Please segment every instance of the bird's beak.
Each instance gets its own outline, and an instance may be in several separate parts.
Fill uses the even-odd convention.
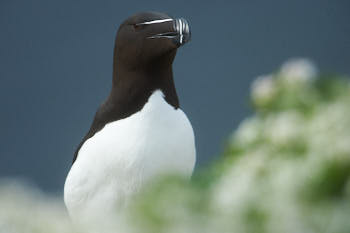
[[[148,37],[148,38],[153,39],[162,38],[166,38],[171,39],[174,44],[178,47],[179,47],[191,40],[191,33],[189,25],[186,19],[182,18],[178,18],[180,19],[172,19],[158,20],[158,22],[153,21],[151,22],[146,22],[142,24],[149,23],[147,24],[160,23],[165,23],[169,25],[167,32],[159,33]]]

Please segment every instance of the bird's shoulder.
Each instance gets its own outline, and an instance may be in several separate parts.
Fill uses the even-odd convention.
[[[109,122],[113,119],[113,114],[111,114],[113,111],[114,106],[109,102],[111,101],[106,100],[99,106],[94,116],[94,118],[91,125],[89,130],[85,135],[79,144],[74,154],[73,160],[73,164],[74,163],[78,156],[79,151],[86,140],[87,140],[92,137],[99,131]]]

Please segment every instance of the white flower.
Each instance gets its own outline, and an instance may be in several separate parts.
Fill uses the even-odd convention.
[[[276,92],[276,85],[272,75],[262,75],[257,78],[253,83],[251,88],[251,92],[252,98],[256,103],[264,103],[272,98]]]
[[[260,120],[256,117],[252,117],[245,120],[240,124],[237,130],[234,134],[231,141],[235,141],[243,145],[248,145],[256,141],[259,136],[260,128],[261,124]]]
[[[242,210],[244,203],[249,201],[258,195],[261,195],[257,192],[253,192],[252,188],[256,187],[257,179],[259,171],[262,168],[266,165],[266,152],[263,150],[256,150],[258,151],[253,151],[240,159],[236,164],[230,168],[212,190],[215,190],[215,194],[213,197],[213,208],[217,209],[222,212],[227,214],[228,213],[237,212]]]
[[[266,122],[265,132],[267,137],[273,144],[280,145],[285,145],[296,139],[300,138],[304,125],[304,123],[299,113],[292,111],[280,113],[278,115],[274,115],[269,117]]]
[[[307,59],[303,58],[293,58],[291,59],[290,59],[281,66],[280,73],[281,77],[287,84],[291,84],[291,85],[295,84],[306,83],[313,80],[316,76],[318,72],[316,67],[313,62]]]
[[[308,137],[310,140],[310,147],[319,154],[325,154],[329,155],[334,156],[334,154],[350,154],[350,119],[349,117],[350,113],[350,109],[347,101],[338,101],[331,104],[323,105],[318,108],[314,115],[313,119],[310,123],[308,127]]]
[[[62,200],[46,196],[39,191],[28,185],[24,185],[23,183],[10,180],[6,180],[0,179],[0,204],[1,208],[0,215],[0,233],[4,232],[13,233],[17,232],[36,233],[40,232],[57,233],[73,233],[74,231],[67,214],[64,206]]]

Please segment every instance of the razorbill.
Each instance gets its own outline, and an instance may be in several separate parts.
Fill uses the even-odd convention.
[[[66,179],[64,189],[64,200],[70,215],[73,219],[91,215],[99,216],[110,211],[116,212],[124,207],[132,200],[131,196],[141,188],[146,185],[149,180],[164,173],[176,173],[190,178],[195,164],[195,143],[193,130],[190,122],[180,107],[173,79],[172,64],[176,54],[177,48],[190,40],[190,27],[184,18],[176,19],[162,13],[148,12],[137,14],[130,17],[120,25],[115,41],[113,65],[113,78],[111,91],[107,99],[98,109],[90,129],[79,145],[75,153],[72,166]]]

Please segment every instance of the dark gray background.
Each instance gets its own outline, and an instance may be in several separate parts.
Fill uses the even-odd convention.
[[[45,0],[32,1],[26,0],[0,0],[0,103],[1,109],[0,120],[1,124],[0,139],[0,177],[25,177],[33,181],[46,191],[60,192],[63,188],[65,176],[69,169],[75,148],[88,129],[97,107],[107,95],[110,89],[112,69],[112,54],[116,29],[123,20],[135,12],[149,10],[165,12],[173,16],[187,18],[192,28],[192,42],[179,50],[174,66],[175,80],[182,107],[192,122],[196,136],[199,166],[206,164],[219,154],[225,138],[250,111],[248,99],[250,84],[257,75],[272,71],[289,57],[308,57],[315,60],[322,70],[350,74],[350,1],[319,0],[309,1],[302,0],[286,1],[280,0],[194,1],[190,2],[182,0],[170,1],[116,1],[88,0],[84,1],[62,0],[53,1]]]

